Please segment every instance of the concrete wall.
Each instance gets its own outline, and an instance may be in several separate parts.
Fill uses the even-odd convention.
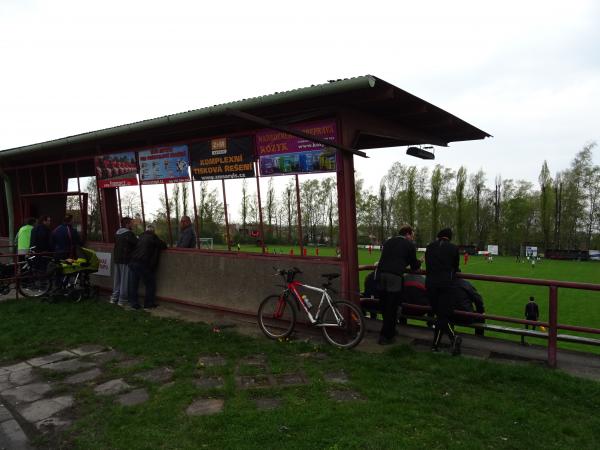
[[[200,306],[251,314],[256,314],[260,302],[269,294],[280,292],[282,288],[275,285],[283,283],[281,277],[274,276],[273,266],[283,268],[297,267],[304,272],[296,278],[300,281],[320,287],[324,279],[320,275],[324,273],[341,273],[341,262],[334,258],[319,258],[287,257],[270,255],[183,250],[167,250],[162,252],[157,274],[157,295],[159,299],[179,301]],[[112,278],[94,275],[92,279],[92,283],[108,289],[112,289]],[[99,243],[87,244],[98,251],[107,252],[112,251],[112,246]],[[334,289],[340,291],[340,279],[335,279],[333,285]],[[307,293],[311,299],[317,299],[317,293]]]

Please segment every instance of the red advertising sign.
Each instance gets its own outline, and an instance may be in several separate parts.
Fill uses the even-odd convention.
[[[134,151],[121,153],[98,156],[95,159],[95,166],[98,188],[105,188],[138,185],[137,174],[137,165]]]

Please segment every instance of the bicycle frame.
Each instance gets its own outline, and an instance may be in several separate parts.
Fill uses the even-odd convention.
[[[286,292],[291,292],[297,301],[302,307],[308,318],[311,324],[319,327],[326,326],[339,326],[343,320],[340,314],[334,306],[331,297],[326,289],[319,288],[296,281],[286,282],[286,290],[283,294],[284,296]],[[304,300],[298,291],[299,287],[313,291],[321,294],[321,298],[314,316],[310,311]],[[337,324],[336,325],[332,324],[327,325],[325,324],[319,324],[320,315],[325,302],[330,306],[335,316]],[[278,315],[280,315],[281,311],[278,311]]]

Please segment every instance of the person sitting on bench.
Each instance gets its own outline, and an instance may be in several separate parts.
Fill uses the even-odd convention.
[[[459,311],[474,312],[481,314],[485,312],[483,300],[481,296],[472,284],[466,280],[461,278],[456,278],[454,281],[453,291],[454,301],[454,309]],[[460,325],[469,325],[475,323],[485,323],[484,319],[459,315],[454,315],[453,323]],[[479,336],[483,336],[485,331],[481,328],[475,328],[475,334]]]

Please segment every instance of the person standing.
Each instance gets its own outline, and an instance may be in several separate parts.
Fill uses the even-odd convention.
[[[54,229],[51,235],[52,250],[55,252],[55,258],[60,259],[67,259],[75,256],[75,247],[82,244],[78,232],[72,225],[73,215],[67,214],[64,218],[63,223]]]
[[[466,251],[465,251],[463,256],[464,258],[464,265],[467,265],[469,258],[469,253]]]
[[[121,228],[118,229],[115,236],[115,242],[113,254],[114,265],[113,286],[113,291],[111,297],[111,303],[125,306],[128,302],[128,290],[131,277],[129,266],[131,255],[137,244],[138,239],[133,232],[133,220],[129,217],[125,217],[121,219]]]
[[[145,232],[140,235],[136,248],[132,251],[129,266],[131,274],[128,298],[131,308],[136,309],[141,309],[138,299],[138,291],[140,278],[144,281],[145,287],[145,297],[144,308],[154,308],[157,306],[156,301],[156,278],[155,271],[159,261],[160,251],[167,248],[166,243],[157,236],[156,237],[154,226],[147,224]]]
[[[539,315],[539,309],[538,305],[535,301],[535,298],[531,295],[528,302],[525,307],[525,320],[538,321]],[[525,337],[523,334],[521,337],[521,344],[525,346]],[[531,325],[531,327],[534,331],[536,329],[536,325]],[[529,330],[529,325],[525,323],[525,328]]]
[[[380,291],[383,314],[383,323],[378,341],[379,345],[386,345],[393,342],[396,332],[397,314],[402,287],[403,277],[406,267],[410,265],[412,270],[417,270],[421,263],[416,256],[416,249],[414,242],[415,235],[411,226],[405,225],[399,231],[399,236],[390,238],[384,243],[382,253],[377,268],[375,277]]]
[[[33,252],[39,253],[52,252],[51,243],[51,216],[43,215],[39,217],[37,225],[32,229],[31,234],[31,247],[35,247]]]
[[[427,274],[426,281],[427,292],[436,317],[432,347],[432,351],[439,352],[439,344],[444,333],[449,336],[452,346],[452,355],[460,355],[461,337],[455,335],[451,322],[454,307],[453,290],[453,284],[456,273],[460,271],[459,266],[459,254],[458,247],[450,242],[452,238],[452,232],[451,228],[444,228],[437,235],[437,240],[429,244],[426,249],[425,257]]]
[[[183,216],[180,221],[180,232],[178,240],[176,246],[178,248],[196,248],[196,236],[192,224],[190,217],[186,216]]]
[[[17,245],[17,253],[20,255],[25,255],[29,253],[31,245],[31,234],[37,219],[32,218],[28,218],[23,226],[19,229],[15,238],[15,242]]]

